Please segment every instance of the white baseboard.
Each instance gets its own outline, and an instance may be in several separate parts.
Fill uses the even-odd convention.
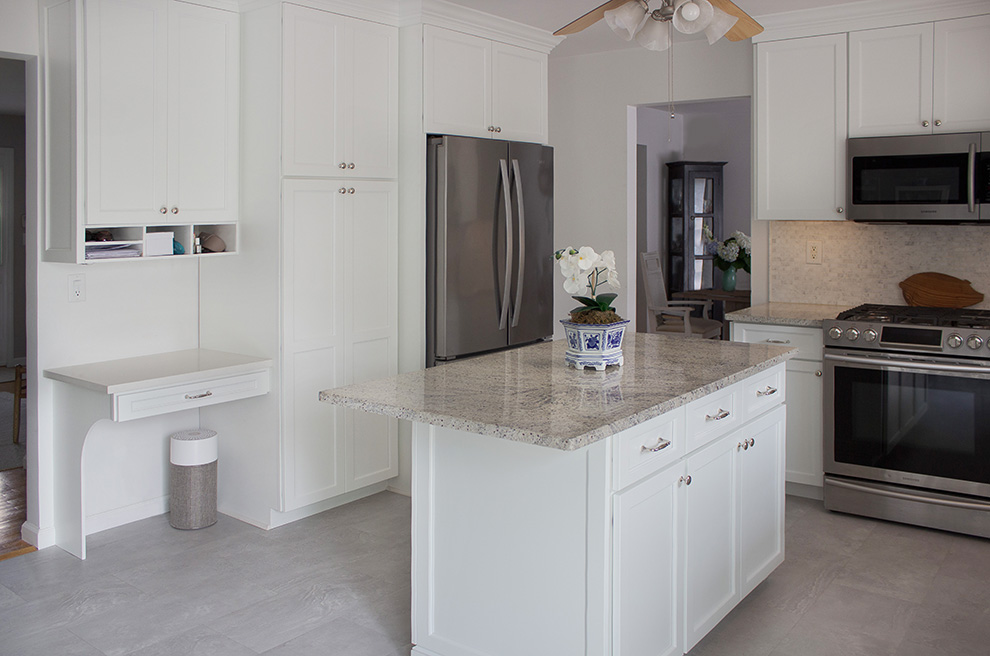
[[[89,535],[151,517],[167,513],[169,509],[169,496],[166,495],[158,498],[88,516],[86,520],[86,533]]]
[[[382,482],[347,493],[288,512],[271,511],[271,524],[269,528],[275,528],[357,500],[387,490],[387,482]]]
[[[387,485],[386,490],[407,497],[411,497],[411,490],[404,487],[399,487],[389,484],[391,485]],[[396,480],[395,478],[391,480]]]
[[[44,549],[55,545],[55,531],[54,526],[44,528],[40,528],[32,523],[26,522],[22,525],[21,532],[21,539],[39,549]]]

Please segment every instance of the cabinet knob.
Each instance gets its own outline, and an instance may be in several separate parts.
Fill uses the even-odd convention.
[[[349,188],[347,191],[348,194],[354,194],[355,192],[355,188]]]
[[[748,450],[749,446],[747,441],[744,440],[743,442],[737,443],[737,450]]]
[[[680,477],[679,482],[680,483],[682,483],[686,485],[690,485],[692,481],[692,477],[690,475],[685,477],[684,476]]]
[[[496,133],[500,133],[501,131],[501,127],[496,126],[495,131]]]
[[[179,212],[179,208],[177,207],[172,207],[171,209],[171,213],[174,214],[178,214]]]
[[[343,187],[342,187],[338,189],[338,193],[341,194],[345,194],[347,191],[347,189]]]
[[[823,374],[821,370],[816,370],[815,373],[816,377],[821,377]]]
[[[347,167],[348,169],[352,170],[355,168],[355,164],[352,162],[353,163],[349,163]]]
[[[928,127],[930,126],[930,122],[927,120],[923,120],[922,122],[922,126],[927,128]]]
[[[937,118],[934,122],[935,126],[938,127],[942,125],[942,121],[938,119]]]
[[[840,214],[844,213],[844,208],[840,207],[839,206],[836,210],[837,213]]]
[[[163,206],[159,210],[161,214],[167,214],[167,208]]]
[[[754,447],[755,445],[755,438],[749,438],[748,442],[750,447]]]
[[[342,162],[337,166],[341,169],[345,169],[347,168],[347,164],[346,162]]]
[[[487,128],[489,132],[493,132],[495,131],[495,127],[493,126],[488,126],[488,128]]]

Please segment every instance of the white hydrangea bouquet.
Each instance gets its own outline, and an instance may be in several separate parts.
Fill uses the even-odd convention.
[[[607,285],[615,290],[620,288],[613,250],[606,250],[599,254],[588,245],[577,249],[566,247],[556,251],[553,257],[558,261],[561,272],[564,276],[564,290],[583,305],[571,310],[571,320],[576,323],[612,323],[623,320],[615,313],[612,303],[617,297],[617,293],[597,293],[600,285]],[[579,295],[583,290],[587,290],[586,295]]]
[[[708,244],[708,252],[714,255],[714,263],[722,271],[741,269],[751,274],[751,253],[752,245],[751,238],[740,231],[734,231],[728,238],[721,242],[714,240],[710,226],[705,225],[704,230],[704,237]]]

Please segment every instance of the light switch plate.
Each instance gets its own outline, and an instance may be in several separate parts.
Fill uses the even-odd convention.
[[[74,274],[68,276],[68,298],[69,302],[82,302],[86,300],[86,295],[85,274]]]
[[[823,245],[821,240],[809,240],[807,243],[806,258],[806,263],[819,265],[822,264],[823,258]]]

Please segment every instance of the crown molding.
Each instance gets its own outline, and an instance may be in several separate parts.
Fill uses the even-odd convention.
[[[752,42],[760,42],[847,32],[959,18],[990,13],[990,4],[985,0],[941,0],[937,2],[925,0],[864,0],[858,2],[812,9],[794,11],[755,17],[764,27],[764,32],[754,37]]]
[[[397,0],[399,5],[399,26],[415,25],[420,23],[432,25],[526,48],[548,54],[564,37],[553,36],[550,32],[442,0]]]
[[[293,4],[393,26],[399,26],[399,0],[383,0],[374,4],[370,4],[365,0],[294,0],[288,3],[281,0],[221,0],[229,2],[238,2],[241,12],[251,11],[274,5]]]

